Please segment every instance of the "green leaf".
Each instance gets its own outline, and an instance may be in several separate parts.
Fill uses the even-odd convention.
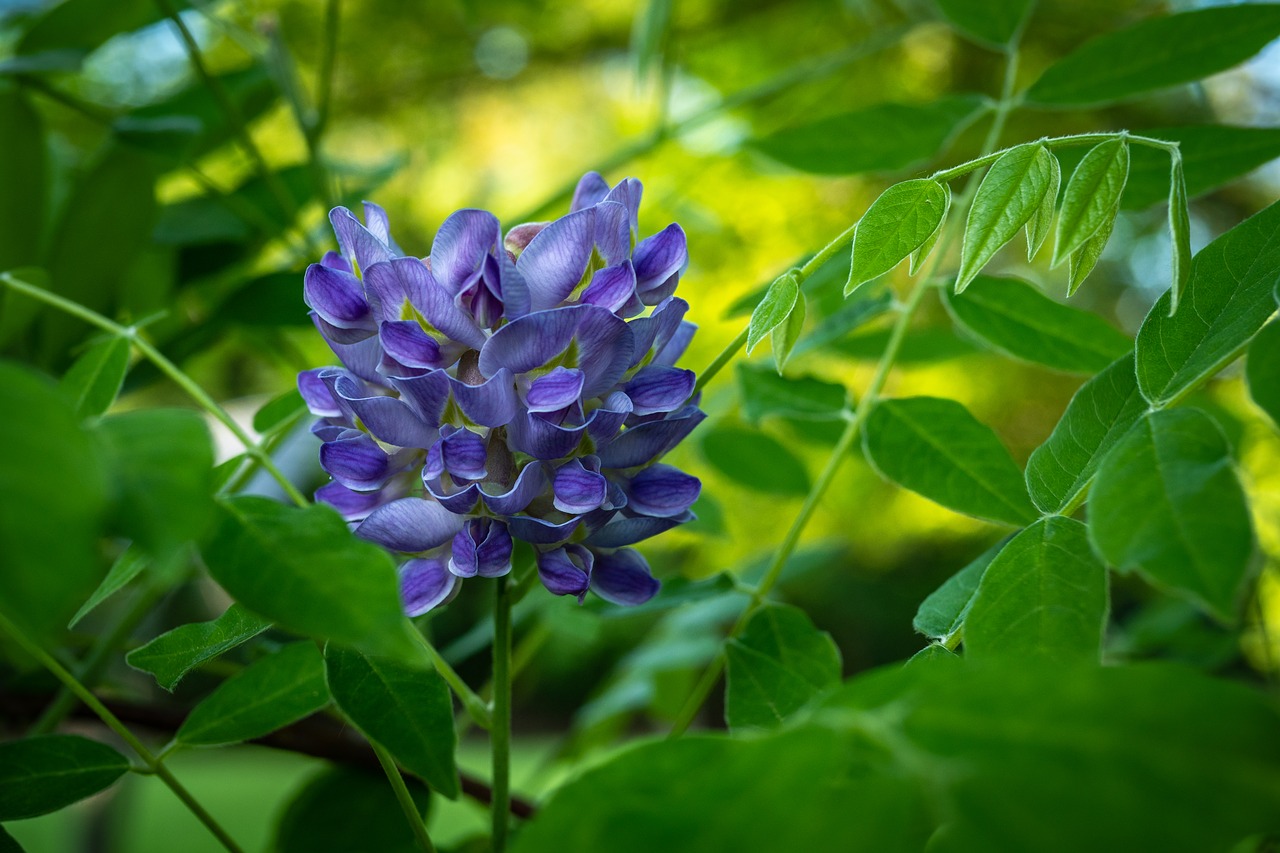
[[[213,507],[210,499],[213,453],[209,431],[202,417],[190,410],[145,409],[103,418],[95,430],[102,444],[112,487],[114,515],[121,529],[136,539],[139,545],[154,554],[168,554],[185,543],[201,539],[211,524]]]
[[[328,644],[324,652],[329,688],[338,707],[366,736],[389,750],[400,765],[426,782],[429,786],[450,799],[455,799],[460,792],[458,774],[454,758],[456,743],[452,698],[447,685],[436,671],[407,667],[392,660],[367,656],[359,652]]]
[[[1095,373],[1132,348],[1130,340],[1097,315],[1060,304],[1043,295],[1034,286],[1013,279],[978,276],[963,294],[944,293],[945,304],[954,317],[964,328],[995,349],[1016,358],[1071,373]]]
[[[1134,131],[1142,135],[1179,143],[1188,198],[1196,197],[1226,184],[1271,161],[1280,156],[1280,128],[1202,125]],[[1134,146],[1131,151],[1130,175],[1122,201],[1122,208],[1141,209],[1166,200],[1169,195],[1170,158],[1168,152],[1144,146]]]
[[[753,424],[770,415],[809,420],[840,420],[846,408],[847,393],[842,386],[807,376],[785,378],[766,368],[740,362],[736,369],[744,416]]]
[[[873,296],[865,290],[841,305],[836,311],[818,321],[800,341],[794,350],[796,354],[808,352],[828,345],[846,336],[851,332],[892,309],[892,294],[886,292]]]
[[[221,501],[221,522],[204,556],[212,576],[238,601],[267,618],[299,633],[351,645],[373,653],[417,658],[417,645],[408,632],[413,630],[402,613],[395,567],[383,549],[354,537],[338,514],[323,504],[297,510],[262,498],[245,496]]]
[[[1045,513],[1062,513],[1075,504],[1080,496],[1089,486],[1101,460],[1115,443],[1124,436],[1147,408],[1137,386],[1133,356],[1129,354],[1121,358],[1084,384],[1075,394],[1049,437],[1031,454],[1026,466],[1026,481],[1029,493],[1036,506]]]
[[[124,338],[113,337],[95,344],[73,363],[61,381],[62,388],[74,401],[77,415],[83,419],[103,414],[114,401],[119,392],[128,368],[130,345]]]
[[[164,17],[162,10],[156,3],[145,0],[66,0],[48,10],[26,33],[18,43],[17,50],[18,54],[32,54],[50,51],[72,50],[86,54],[118,34],[131,32],[142,28]]]
[[[952,645],[951,641],[963,626],[984,573],[1008,540],[1002,540],[968,564],[945,582],[921,603],[913,620],[913,628],[925,636],[945,645]]]
[[[40,114],[34,109],[23,92],[15,86],[0,84],[0,126],[5,130],[0,135],[0,183],[9,199],[20,202],[0,206],[0,270],[10,270],[38,263],[45,214],[47,169],[44,124]]]
[[[1247,4],[1209,8],[1145,20],[1127,28],[1094,38],[1048,68],[1026,93],[1028,102],[1056,106],[1084,106],[1109,103],[1154,90],[1196,81],[1237,65],[1257,53],[1280,34],[1280,4]]]
[[[23,849],[15,839],[0,825],[0,853],[24,853]]]
[[[871,463],[886,478],[954,511],[1017,526],[1031,521],[1037,516],[1027,496],[1021,472],[995,433],[975,419],[964,406],[954,400],[925,397],[882,400],[870,414],[863,432],[864,449]]]
[[[106,789],[128,770],[129,764],[125,757],[107,744],[74,735],[49,735],[0,743],[0,820],[19,820],[54,812]]]
[[[803,610],[785,605],[768,605],[758,610],[752,617],[742,635],[727,644],[726,721],[731,728],[756,727],[775,728],[820,693],[838,684],[841,672],[840,653],[830,635],[817,629]]]
[[[96,547],[105,508],[105,486],[101,464],[69,401],[48,378],[8,362],[0,362],[0,388],[4,389],[5,409],[22,416],[0,418],[0,548],[4,567],[0,574],[0,608],[42,641],[61,629],[103,577]]]
[[[1070,256],[1068,266],[1069,271],[1068,298],[1075,292],[1093,270],[1101,256],[1112,233],[1119,210],[1118,206],[1113,208],[1105,219],[1101,230],[1092,236],[1077,250]]]
[[[420,848],[391,788],[383,774],[351,767],[331,765],[312,775],[289,803],[279,821],[271,849],[277,853],[315,853],[326,850],[354,853],[420,853]],[[426,817],[430,801],[429,791],[415,780],[406,778],[407,787],[419,813]]]
[[[785,446],[770,436],[756,430],[722,424],[718,424],[710,429],[700,430],[702,454],[711,465],[731,480],[752,490],[782,495],[805,495],[809,491],[810,481],[803,463]]]
[[[1129,146],[1124,138],[1113,138],[1100,143],[1089,151],[1077,166],[1067,184],[1058,217],[1054,251],[1051,265],[1055,267],[1105,229],[1110,230],[1108,223],[1114,220],[1129,172]]]
[[[749,325],[745,353],[749,356],[756,346],[775,328],[786,322],[799,297],[799,282],[793,270],[782,275],[771,284],[764,296],[752,313]]]
[[[142,572],[146,564],[146,559],[137,549],[129,548],[122,553],[113,564],[106,576],[89,598],[79,609],[67,625],[68,629],[74,629],[79,622],[105,600],[127,585]]]
[[[299,392],[296,388],[292,388],[263,405],[255,414],[253,420],[253,429],[260,434],[270,433],[283,425],[290,423],[306,411],[306,407]]]
[[[943,231],[946,218],[950,210],[952,199],[952,192],[949,185],[944,183],[942,187],[944,192],[944,200],[942,208],[942,214],[935,229],[916,250],[911,253],[909,265],[909,275],[915,276],[928,258],[929,258]]]
[[[1171,243],[1171,265],[1170,314],[1176,313],[1181,297],[1189,280],[1192,261],[1192,251],[1190,243],[1190,225],[1187,194],[1181,158],[1175,156],[1172,160],[1170,182],[1169,205],[1168,213]]]
[[[1276,308],[1272,293],[1280,272],[1280,203],[1274,204],[1214,240],[1193,259],[1186,291],[1190,304],[1170,317],[1171,295],[1165,292],[1151,309],[1137,335],[1137,378],[1144,397],[1156,406],[1163,406],[1179,398],[1236,358]]]
[[[1037,211],[1050,186],[1054,171],[1052,154],[1039,143],[1016,146],[996,160],[980,184],[967,218],[960,269],[957,278],[956,291],[961,293],[1000,248],[1013,239]]]
[[[850,277],[843,290],[846,297],[862,285],[890,271],[925,243],[941,227],[948,203],[947,189],[932,179],[917,179],[892,185],[875,200],[858,223],[853,241]]]
[[[942,99],[931,104],[881,104],[819,119],[810,123],[785,129],[752,141],[751,146],[773,159],[793,168],[819,174],[854,174],[866,172],[899,172],[932,160],[947,146],[951,139],[987,109],[983,99],[974,95],[959,95]]]
[[[771,348],[777,374],[782,374],[793,350],[803,331],[807,311],[805,294],[798,290],[796,302],[784,323],[774,328],[770,334]]]
[[[183,625],[164,633],[126,655],[126,662],[136,669],[152,674],[162,688],[171,692],[186,674],[198,666],[217,657],[265,631],[271,623],[238,604],[233,604],[213,621]]]
[[[1035,0],[935,0],[943,15],[961,32],[982,44],[998,48],[1007,44],[1022,26],[1034,4]]]
[[[192,710],[174,737],[179,743],[195,746],[210,746],[242,742],[263,736],[308,716],[324,707],[330,700],[325,681],[324,663],[320,653],[313,643],[304,641],[285,646],[269,656],[258,660],[226,680]]]
[[[1028,263],[1035,258],[1051,230],[1060,189],[1062,168],[1058,156],[1051,156],[1049,184],[1039,206],[1028,220],[1025,229],[1028,249],[1027,254]]]
[[[1254,402],[1267,413],[1275,424],[1280,425],[1280,321],[1273,321],[1264,327],[1255,337],[1249,348],[1246,366],[1246,376],[1250,394]]]
[[[1032,659],[1047,663],[1100,662],[1103,634],[1108,608],[1107,568],[1091,552],[1085,525],[1072,519],[1051,515],[1026,528],[1005,545],[987,568],[964,624],[965,657],[977,660]]]
[[[933,828],[921,788],[885,759],[880,748],[868,747],[849,732],[816,725],[747,738],[701,735],[652,741],[621,751],[555,791],[514,841],[511,853],[554,853],[607,850],[611,853],[651,853],[655,851],[750,851],[764,849],[826,853],[873,851],[900,853],[922,850]],[[856,819],[849,819],[849,804],[857,804]]]
[[[163,101],[140,107],[115,123],[116,135],[131,144],[157,150],[175,160],[195,158],[219,147],[232,139],[235,132],[226,111],[208,86],[198,79]],[[215,76],[219,86],[235,105],[238,115],[246,122],[251,122],[266,112],[277,100],[278,92],[268,70],[261,63],[253,64]],[[156,125],[174,127],[193,127],[197,132],[155,134]],[[273,204],[263,210],[270,216],[280,215]],[[252,178],[245,186],[261,182]]]
[[[1235,474],[1227,441],[1218,427],[1206,414],[1192,408],[1147,413],[1107,454],[1100,465],[1090,498],[1089,533],[1097,551],[1120,571],[1139,570],[1157,584],[1190,598],[1226,622],[1235,620],[1242,589],[1253,553],[1252,529],[1245,497]]]

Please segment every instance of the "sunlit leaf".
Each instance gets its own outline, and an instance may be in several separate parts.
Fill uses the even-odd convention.
[[[311,642],[299,642],[285,646],[271,655],[258,660],[226,680],[190,712],[175,736],[177,741],[184,744],[209,746],[239,742],[260,737],[305,717],[324,707],[330,700],[325,681],[324,663],[319,650]]]
[[[1052,228],[1061,182],[1061,164],[1058,157],[1051,157],[1049,184],[1039,206],[1027,222],[1025,228],[1028,249],[1027,254],[1028,262],[1034,260]]]
[[[1077,166],[1066,186],[1058,215],[1052,266],[1056,266],[1105,229],[1109,230],[1107,223],[1114,218],[1128,176],[1129,164],[1129,146],[1123,138],[1113,138],[1100,143],[1089,151]]]
[[[920,247],[941,227],[948,203],[947,191],[938,182],[928,179],[917,179],[896,184],[890,187],[875,200],[858,223],[853,241],[850,277],[844,289],[846,297],[863,284],[890,271]]]
[[[1013,239],[1036,212],[1049,189],[1054,174],[1053,155],[1039,143],[1033,143],[1014,147],[996,160],[982,180],[969,212],[966,224],[960,269],[957,276],[956,290],[961,293],[1000,248]]]
[[[807,314],[806,299],[804,292],[798,290],[796,301],[786,320],[770,332],[771,352],[773,356],[777,374],[782,374],[793,350],[802,334]]]
[[[1169,203],[1168,213],[1171,243],[1171,268],[1170,313],[1176,313],[1180,300],[1189,280],[1192,262],[1192,251],[1190,241],[1190,225],[1187,195],[1182,160],[1176,156],[1172,161],[1170,180]]]
[[[774,728],[821,692],[840,683],[841,655],[830,635],[817,629],[804,611],[785,605],[767,605],[753,615],[742,635],[727,645],[726,720],[730,728],[757,727]]]
[[[749,325],[746,346],[747,356],[775,328],[785,323],[799,297],[799,287],[797,278],[793,272],[788,272],[777,279],[770,285],[763,298],[753,311]]]
[[[992,561],[1000,552],[1006,540],[1002,540],[975,559],[947,580],[921,603],[913,620],[913,626],[916,631],[940,643],[950,644],[953,637],[962,629],[984,573]]]
[[[93,345],[71,365],[61,382],[62,387],[73,399],[77,415],[83,418],[98,416],[105,412],[114,401],[122,385],[128,366],[130,346],[128,341],[119,337],[112,337]]]
[[[909,274],[915,276],[932,253],[945,227],[946,218],[950,210],[952,199],[952,193],[949,184],[941,184],[944,191],[944,201],[941,216],[935,229],[925,240],[922,244],[911,253],[909,264]]]
[[[1101,229],[1085,241],[1083,245],[1070,255],[1068,262],[1069,278],[1067,292],[1068,296],[1072,296],[1092,271],[1100,258],[1112,233],[1120,209],[1116,205],[1104,218]]]
[[[1210,8],[1144,20],[1122,30],[1095,37],[1050,67],[1030,89],[1026,97],[1033,103],[1060,106],[1103,104],[1120,100],[1145,92],[1194,81],[1232,67],[1254,55],[1280,34],[1280,4],[1245,4]]]
[[[1174,316],[1170,316],[1171,296],[1166,292],[1153,306],[1137,335],[1137,373],[1139,386],[1147,400],[1159,406],[1176,400],[1234,359],[1277,308],[1272,294],[1280,272],[1280,205],[1275,203],[1216,239],[1194,257],[1186,290],[1187,303]]]
[[[113,748],[101,742],[76,735],[47,735],[0,743],[0,820],[19,820],[53,812],[93,795],[110,786],[130,769],[128,760]]]
[[[1029,522],[1037,516],[1026,494],[1022,473],[994,432],[978,421],[961,404],[953,400],[925,397],[881,400],[867,420],[863,433],[864,447],[870,461],[883,476],[927,498],[956,511],[1016,526]]]
[[[701,450],[707,461],[716,469],[734,482],[753,490],[783,495],[805,495],[809,489],[809,477],[803,463],[785,446],[770,436],[757,430],[720,424],[709,429],[701,428]]]
[[[1109,451],[1099,467],[1090,498],[1089,533],[1096,548],[1117,570],[1139,570],[1157,584],[1195,600],[1224,621],[1234,620],[1253,551],[1253,534],[1245,497],[1233,467],[1227,442],[1220,429],[1208,416],[1196,409],[1176,409],[1148,413]]]
[[[269,622],[238,604],[233,604],[213,621],[183,625],[166,632],[128,654],[125,660],[130,666],[153,675],[162,688],[172,691],[186,674],[198,666],[221,655],[260,634],[270,626]]]
[[[779,377],[775,371],[741,362],[736,369],[745,418],[756,424],[763,418],[771,415],[808,420],[839,420],[846,407],[847,393],[842,386],[808,376],[798,377]]]
[[[963,294],[943,294],[947,306],[958,321],[973,334],[994,348],[1016,358],[1072,373],[1093,373],[1105,367],[1133,346],[1130,340],[1095,314],[1066,306],[1049,299],[1033,286],[1013,279],[978,276]]]
[[[1268,414],[1276,425],[1280,425],[1280,321],[1272,321],[1257,334],[1250,345],[1246,365],[1246,375],[1250,394],[1254,402]]]

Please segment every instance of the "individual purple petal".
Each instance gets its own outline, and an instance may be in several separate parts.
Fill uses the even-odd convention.
[[[593,411],[588,417],[587,424],[589,433],[596,442],[605,442],[614,436],[625,421],[633,412],[633,405],[629,397],[621,392],[613,392],[606,398],[601,406]]]
[[[299,391],[310,413],[314,416],[324,418],[339,417],[344,414],[330,391],[318,374],[329,368],[318,368],[313,370],[303,371],[298,375],[297,382]]]
[[[366,226],[370,233],[389,248],[395,255],[403,254],[390,234],[389,218],[385,210],[375,203],[368,201],[363,201],[363,207]]]
[[[655,464],[637,473],[631,480],[628,487],[629,509],[643,515],[659,517],[673,517],[683,515],[698,498],[702,486],[698,479],[670,465]]]
[[[344,258],[362,275],[364,270],[376,263],[389,260],[394,256],[387,245],[373,234],[359,222],[351,211],[344,207],[338,207],[331,210],[329,218]]]
[[[363,271],[363,281],[367,293],[376,298],[379,305],[379,320],[386,321],[406,319],[406,305],[421,305],[425,299],[426,288],[432,280],[431,274],[424,264],[415,257],[395,259],[374,264]]]
[[[468,521],[453,539],[452,554],[449,565],[450,571],[461,577],[499,577],[510,573],[513,543],[506,525],[500,521],[486,518],[476,518]]]
[[[464,209],[452,213],[442,224],[433,241],[431,256],[431,268],[437,279],[450,293],[457,294],[482,267],[485,258],[498,247],[501,240],[501,228],[497,218],[487,211],[472,209]]]
[[[341,438],[322,444],[319,454],[321,467],[342,485],[355,490],[370,490],[381,488],[392,472],[389,455],[366,434],[352,430]]]
[[[491,428],[506,425],[516,416],[518,405],[513,376],[510,370],[501,367],[487,380],[477,385],[469,384],[449,376],[449,386],[459,406],[467,417],[477,424]]]
[[[547,481],[543,465],[535,461],[525,465],[509,490],[502,492],[494,490],[491,484],[480,484],[482,500],[491,511],[500,515],[508,516],[524,510],[544,489]]]
[[[588,470],[579,459],[573,459],[561,466],[556,472],[553,483],[554,506],[563,512],[575,515],[579,515],[601,507],[606,499],[608,491],[608,484],[605,478],[597,471]]]
[[[315,311],[310,311],[309,316],[328,344],[353,345],[364,341],[376,335],[376,327],[372,324],[373,316],[371,312],[367,320],[349,328],[336,326],[328,322]]]
[[[645,559],[636,550],[626,548],[612,552],[597,552],[590,576],[590,590],[608,602],[622,606],[636,606],[650,600],[660,589],[661,583],[653,577]]]
[[[558,366],[550,372],[533,380],[526,394],[526,405],[530,412],[555,412],[566,408],[581,399],[584,382],[584,374],[580,369]]]
[[[604,200],[621,204],[627,211],[630,229],[633,233],[638,231],[638,209],[641,202],[643,191],[643,185],[637,178],[625,178],[611,189]]]
[[[599,396],[611,390],[623,376],[631,363],[634,350],[634,338],[627,323],[606,309],[592,305],[575,306],[579,312],[580,322],[575,336],[579,351],[577,364],[585,374],[583,393],[584,398]]]
[[[349,263],[344,259],[340,253],[330,250],[323,255],[320,263],[329,268],[349,273],[352,271]]]
[[[631,229],[629,212],[625,206],[614,201],[604,201],[595,206],[594,242],[597,250],[607,265],[617,264],[628,258],[631,253]]]
[[[381,490],[367,491],[356,491],[349,489],[338,482],[333,481],[317,489],[314,496],[316,500],[333,506],[346,521],[359,521],[364,519],[387,499]]]
[[[364,294],[360,280],[351,274],[319,264],[310,264],[304,275],[304,300],[324,320],[332,326],[349,329],[371,327],[370,306]]]
[[[416,320],[382,322],[379,328],[379,334],[385,353],[401,365],[410,368],[432,369],[445,367],[456,361],[456,348],[453,359],[449,359],[449,350],[442,348],[441,343],[427,333]]]
[[[379,338],[374,334],[363,340],[349,344],[340,343],[326,337],[326,342],[347,370],[359,378],[370,382],[381,383],[384,379],[378,370],[383,357],[383,350]],[[322,320],[313,314],[312,318],[323,335]]]
[[[442,454],[444,467],[455,480],[480,480],[486,475],[487,452],[484,439],[476,433],[466,429],[456,429],[445,425],[441,431]]]
[[[606,267],[596,272],[587,288],[583,291],[580,297],[581,302],[597,305],[607,309],[612,312],[616,312],[628,305],[634,296],[636,279],[634,269],[630,261],[626,260],[621,263]]]
[[[580,517],[573,517],[563,522],[555,522],[530,516],[514,516],[507,519],[512,535],[516,538],[534,545],[551,545],[566,542],[584,522]]]
[[[406,497],[381,506],[372,512],[355,530],[356,535],[394,551],[409,553],[421,552],[439,546],[450,540],[461,527],[462,519],[435,502],[415,497]]]
[[[645,415],[672,411],[684,404],[692,394],[697,377],[692,371],[678,368],[661,366],[648,366],[640,370],[622,389],[632,400],[635,415]]]
[[[523,276],[530,292],[530,310],[536,312],[557,306],[574,290],[584,275],[594,244],[595,208],[587,208],[555,220],[536,236],[518,258],[516,268]]]
[[[696,324],[686,321],[682,321],[673,336],[656,353],[651,362],[655,365],[672,366],[678,361],[687,349],[698,328]]]
[[[565,350],[573,339],[582,318],[582,306],[570,306],[556,309],[534,312],[508,323],[491,336],[480,351],[479,368],[484,377],[491,377],[503,366],[518,375],[541,367]]]
[[[545,229],[549,222],[531,222],[515,226],[508,231],[503,244],[505,249],[517,257],[540,232]]]
[[[590,207],[604,200],[610,191],[609,185],[601,175],[593,170],[583,175],[576,188],[572,200],[570,210],[574,212]]]
[[[653,350],[661,350],[677,331],[689,306],[684,300],[677,298],[669,298],[654,308],[653,312],[647,317],[639,317],[629,321],[628,326],[632,329],[635,340],[635,350],[633,358],[633,365],[638,364]]]
[[[628,468],[644,465],[675,447],[707,416],[694,406],[688,406],[662,420],[645,423],[627,429],[607,445],[597,450],[603,468]]]
[[[510,253],[503,251],[498,258],[498,263],[503,305],[503,316],[510,321],[524,316],[532,311],[532,294],[524,275],[520,272],[515,258]]]
[[[540,413],[520,412],[508,425],[509,443],[513,449],[530,455],[537,459],[548,460],[558,459],[569,455],[579,446],[586,425],[566,427],[547,421]]]
[[[449,600],[456,592],[460,582],[458,577],[450,572],[444,560],[437,557],[408,560],[399,570],[399,585],[402,604],[407,615],[414,618]]]
[[[354,377],[343,373],[327,372],[321,375],[340,405],[344,404],[360,419],[375,438],[395,446],[427,448],[436,441],[436,430],[415,413],[403,400],[394,397],[370,394],[359,386]]]
[[[557,595],[576,595],[580,601],[588,590],[595,557],[589,550],[579,545],[569,545],[549,551],[538,552],[537,565],[540,580],[549,591]]]
[[[678,516],[669,518],[644,516],[617,515],[606,524],[591,534],[584,540],[584,544],[592,547],[613,548],[631,545],[652,537],[694,519],[693,513],[687,512]]]
[[[643,240],[636,246],[633,256],[637,279],[637,291],[646,304],[654,305],[671,294],[667,292],[657,295],[670,279],[684,272],[688,263],[687,238],[681,227],[674,223],[661,231]]]

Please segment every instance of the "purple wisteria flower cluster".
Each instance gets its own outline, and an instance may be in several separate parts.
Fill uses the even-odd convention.
[[[408,558],[401,567],[401,594],[408,614],[418,615],[452,598],[462,577],[498,577],[510,572],[514,538],[534,545],[541,582],[553,593],[583,598],[589,589],[610,602],[632,606],[649,600],[660,588],[644,558],[629,546],[691,519],[701,482],[660,460],[705,417],[694,398],[695,374],[675,366],[697,327],[683,319],[689,305],[673,294],[688,261],[685,233],[676,223],[642,240],[637,232],[641,182],[627,178],[612,188],[595,172],[580,180],[568,214],[554,221],[517,225],[504,235],[497,217],[480,209],[457,210],[441,224],[427,259],[404,254],[392,238],[384,210],[366,202],[363,223],[341,206],[329,215],[340,247],[305,272],[304,295],[314,322],[342,364],[300,373],[298,386],[316,422],[321,464],[332,478],[315,496],[336,508],[360,536]]]

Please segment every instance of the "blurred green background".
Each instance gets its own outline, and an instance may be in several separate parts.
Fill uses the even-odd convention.
[[[644,181],[643,233],[678,220],[689,234],[691,263],[680,289],[701,329],[683,364],[701,370],[745,324],[750,294],[850,225],[888,183],[971,157],[990,119],[979,119],[955,137],[940,160],[851,175],[834,162],[782,156],[766,140],[790,128],[884,102],[927,103],[952,93],[995,93],[1000,57],[954,34],[928,0],[579,0],[563,3],[203,2],[182,6],[181,18],[234,109],[211,99],[173,26],[151,0],[8,0],[0,5],[0,192],[23,213],[0,237],[0,269],[45,266],[56,290],[136,324],[248,425],[261,405],[292,386],[297,371],[333,361],[301,303],[301,270],[332,243],[324,216],[331,203],[374,199],[389,211],[396,238],[409,254],[427,255],[435,227],[456,207],[488,207],[508,226],[567,210],[565,191],[588,168]],[[759,570],[798,510],[809,480],[834,443],[839,423],[751,421],[739,405],[735,370],[725,370],[703,397],[710,419],[671,459],[705,480],[699,521],[644,548],[670,594],[628,616],[535,594],[520,608],[517,636],[532,659],[516,687],[517,789],[533,795],[562,777],[563,759],[612,748],[617,738],[670,718],[732,611],[723,599],[698,602],[696,580]],[[923,644],[910,627],[916,605],[939,583],[1003,534],[885,483],[855,454],[819,510],[779,589],[839,641],[848,673],[909,656]],[[1048,434],[1081,379],[1011,362],[958,335],[933,295],[887,392],[954,397],[998,432],[1020,464]],[[1268,565],[1248,624],[1235,634],[1128,578],[1115,581],[1112,656],[1182,658],[1210,670],[1265,673],[1280,655],[1280,575]],[[1280,52],[1272,49],[1240,69],[1150,99],[1094,112],[1018,112],[1005,143],[1057,133],[1204,123],[1272,126],[1280,112]],[[216,849],[155,780],[131,778],[98,801],[10,828],[31,851]],[[266,845],[274,818],[320,761],[246,747],[180,757],[174,768],[250,848]],[[1164,210],[1126,210],[1093,281],[1073,299],[1131,334],[1168,281]],[[1254,412],[1238,381],[1227,378],[1199,396],[1227,428],[1244,471],[1264,552],[1280,553],[1280,440]],[[1042,2],[1024,39],[1023,82],[1085,39],[1170,5],[1132,0]],[[0,332],[3,353],[59,372],[86,344],[86,328],[7,297]],[[789,372],[866,388],[891,318],[882,317],[797,355]],[[1269,165],[1192,203],[1195,248],[1277,195],[1280,171]],[[430,624],[438,642],[475,684],[488,675],[470,631],[488,608],[487,589],[475,583]],[[211,586],[173,595],[137,634],[142,640],[178,622],[215,616],[226,600]],[[119,406],[186,405],[180,392],[137,365]],[[432,834],[446,844],[480,825],[482,812],[466,803],[437,803]],[[280,449],[297,482],[320,485],[315,443],[302,426]],[[810,332],[837,308],[848,260],[832,262],[815,285]],[[1008,252],[1002,267],[1062,296],[1065,276]],[[467,741],[463,763],[482,769],[485,746]],[[858,145],[857,133],[824,140],[829,152]],[[193,677],[178,696],[190,702],[210,684]],[[228,115],[243,117],[253,147],[245,146]],[[215,429],[223,459],[237,451],[233,439]],[[120,666],[120,690],[145,689]]]

